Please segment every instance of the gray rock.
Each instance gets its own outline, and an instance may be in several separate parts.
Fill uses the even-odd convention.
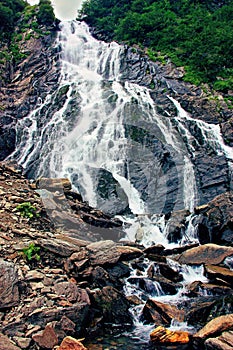
[[[18,277],[16,269],[14,264],[10,262],[0,259],[0,309],[11,307],[17,304],[19,300],[18,279]]]

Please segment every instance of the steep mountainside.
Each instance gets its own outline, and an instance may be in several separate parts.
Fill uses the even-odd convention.
[[[0,95],[0,158],[1,160],[8,156],[15,148],[15,126],[18,120],[22,118],[29,113],[43,99],[45,99],[49,92],[55,91],[59,78],[58,48],[54,45],[57,33],[57,22],[40,23],[38,16],[39,10],[37,6],[26,6],[10,28],[10,35],[5,27],[0,27],[0,33],[2,40],[0,54],[1,58],[0,65],[0,82],[1,86]]]

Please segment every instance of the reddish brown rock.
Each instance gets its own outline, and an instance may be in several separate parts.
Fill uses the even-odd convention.
[[[205,267],[205,273],[208,278],[213,280],[218,279],[222,280],[233,285],[233,271],[232,271],[227,268],[220,267],[218,266],[208,265],[206,266]]]
[[[173,281],[174,282],[179,282],[183,280],[183,278],[181,274],[173,269],[166,263],[159,262],[157,265],[159,268],[159,270],[160,274],[169,280]]]
[[[119,260],[129,260],[140,256],[144,253],[139,249],[134,247],[126,246],[121,246],[110,240],[105,240],[107,241],[102,241],[93,243],[87,246],[87,248],[90,252],[90,256],[91,264],[94,265],[116,264]]]
[[[181,344],[185,344],[189,342],[189,333],[184,331],[171,331],[161,326],[158,326],[155,330],[154,329],[150,335],[151,341],[155,343],[164,343]]]
[[[67,257],[68,257],[73,254],[72,253],[76,252],[80,250],[80,248],[79,246],[65,241],[60,239],[39,239],[38,242],[40,246],[49,251],[60,256]]]
[[[225,332],[217,338],[210,338],[205,341],[205,346],[206,350],[232,350],[233,348],[233,331],[228,331],[230,332]]]
[[[143,315],[145,319],[151,322],[155,323],[155,325],[164,325],[169,326],[171,322],[172,319],[174,319],[182,322],[184,319],[184,311],[180,310],[174,305],[165,304],[152,299],[148,299],[143,309]]]
[[[49,325],[47,325],[44,330],[33,335],[32,338],[40,347],[47,349],[53,349],[54,346],[58,344],[58,339],[53,327]]]
[[[58,178],[60,179],[52,178],[40,178],[37,182],[37,187],[40,188],[46,189],[50,191],[54,192],[58,190],[66,192],[71,190],[72,186],[70,180],[66,178]]]
[[[73,334],[75,331],[75,323],[71,321],[68,317],[64,316],[63,316],[58,324],[58,326],[61,330],[65,332],[69,332],[69,334]]]
[[[220,296],[228,294],[232,294],[232,290],[231,288],[227,286],[208,283],[204,283],[199,281],[193,281],[189,286],[188,284],[187,289],[189,297],[196,297],[204,295],[218,295]]]
[[[1,333],[0,334],[0,350],[21,350],[21,349],[12,343],[9,338]]]
[[[220,316],[216,318],[215,318],[209,322],[200,330],[193,336],[195,340],[196,339],[204,340],[215,335],[219,334],[224,331],[233,329],[233,314],[227,314],[229,315]]]
[[[87,348],[83,346],[83,344],[78,340],[72,337],[68,336],[63,340],[61,344],[57,350],[87,350]]]
[[[181,254],[178,258],[179,263],[184,264],[220,264],[227,257],[231,255],[233,255],[233,247],[221,246],[214,244],[209,243],[209,244],[202,245],[188,250]]]
[[[69,301],[70,302],[84,302],[88,304],[90,304],[89,296],[85,290],[77,287],[77,285],[71,282],[61,282],[54,285],[54,290],[57,295],[64,299]]]

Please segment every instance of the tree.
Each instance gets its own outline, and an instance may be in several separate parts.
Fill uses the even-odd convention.
[[[8,31],[9,30],[13,27],[13,11],[9,8],[5,6],[1,3],[0,4],[0,29],[4,30],[4,29]]]
[[[53,8],[51,4],[50,0],[40,0],[39,5],[39,10],[37,16],[38,23],[44,25],[53,25],[56,19],[54,13]]]

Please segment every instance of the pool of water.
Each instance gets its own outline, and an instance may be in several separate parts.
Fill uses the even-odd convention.
[[[138,328],[133,329],[124,333],[118,334],[111,334],[106,330],[105,334],[101,336],[94,338],[90,339],[86,339],[85,343],[84,345],[90,350],[150,350],[191,350],[190,344],[180,345],[160,345],[151,343],[148,334],[148,327],[152,329],[155,327],[145,326],[145,329],[141,328],[141,334]]]

